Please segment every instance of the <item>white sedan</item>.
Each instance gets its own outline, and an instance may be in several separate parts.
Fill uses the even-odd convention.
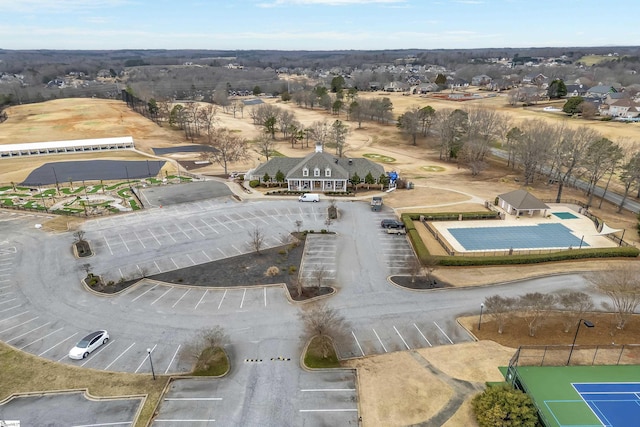
[[[105,330],[99,330],[90,334],[86,336],[75,345],[69,352],[69,358],[78,360],[86,358],[88,355],[102,345],[107,343],[109,336],[108,332]]]

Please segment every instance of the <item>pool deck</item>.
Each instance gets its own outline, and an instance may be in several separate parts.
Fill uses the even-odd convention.
[[[585,243],[589,245],[583,248],[617,247],[616,243],[604,236],[598,234],[594,224],[590,219],[580,214],[569,205],[561,204],[549,204],[550,208],[546,213],[546,217],[539,215],[517,217],[507,214],[505,220],[458,221],[431,222],[431,224],[437,231],[451,246],[456,252],[473,254],[488,253],[499,255],[510,252],[508,250],[494,249],[467,251],[453,236],[447,228],[460,228],[530,226],[555,223],[561,224],[570,229],[573,235],[579,239],[583,238]],[[529,248],[525,249],[513,250],[513,254],[555,250],[568,248]],[[562,219],[555,216],[553,212],[569,212],[578,218],[572,219]]]

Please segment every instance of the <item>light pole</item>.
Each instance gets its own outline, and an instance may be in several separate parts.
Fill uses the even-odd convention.
[[[571,348],[567,363],[567,367],[569,365],[576,341],[580,327],[583,323],[586,327],[590,328],[594,327],[594,324],[588,320],[580,319],[578,324]]]
[[[157,380],[156,379],[155,373],[152,361],[151,354],[152,350],[149,348],[147,348],[148,356],[150,362],[153,379],[153,380]]]
[[[481,324],[483,311],[484,307],[484,303],[481,303],[480,306],[480,313],[478,325],[478,330],[482,329],[481,328]]]

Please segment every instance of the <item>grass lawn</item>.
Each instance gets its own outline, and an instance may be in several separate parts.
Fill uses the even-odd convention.
[[[210,349],[212,348],[206,348],[203,352],[196,364],[196,368],[192,375],[197,376],[221,376],[227,373],[230,368],[229,360],[224,350],[220,348]]]
[[[52,362],[14,349],[0,342],[0,401],[15,393],[19,393],[39,391],[51,391],[71,389],[88,389],[89,394],[96,397],[114,397],[128,395],[148,396],[135,426],[141,427],[146,426],[151,418],[169,377],[165,376],[156,376],[157,380],[153,380],[151,375],[105,372],[80,368]]]
[[[340,368],[340,363],[332,343],[329,343],[329,349],[327,357],[323,357],[323,341],[328,339],[325,337],[313,337],[307,349],[307,351],[304,357],[304,362],[307,367],[320,369],[325,368]]]

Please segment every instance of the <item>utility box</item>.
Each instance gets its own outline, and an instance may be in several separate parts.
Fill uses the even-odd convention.
[[[371,210],[374,211],[381,211],[382,206],[383,202],[382,201],[382,197],[373,197],[371,203]]]

